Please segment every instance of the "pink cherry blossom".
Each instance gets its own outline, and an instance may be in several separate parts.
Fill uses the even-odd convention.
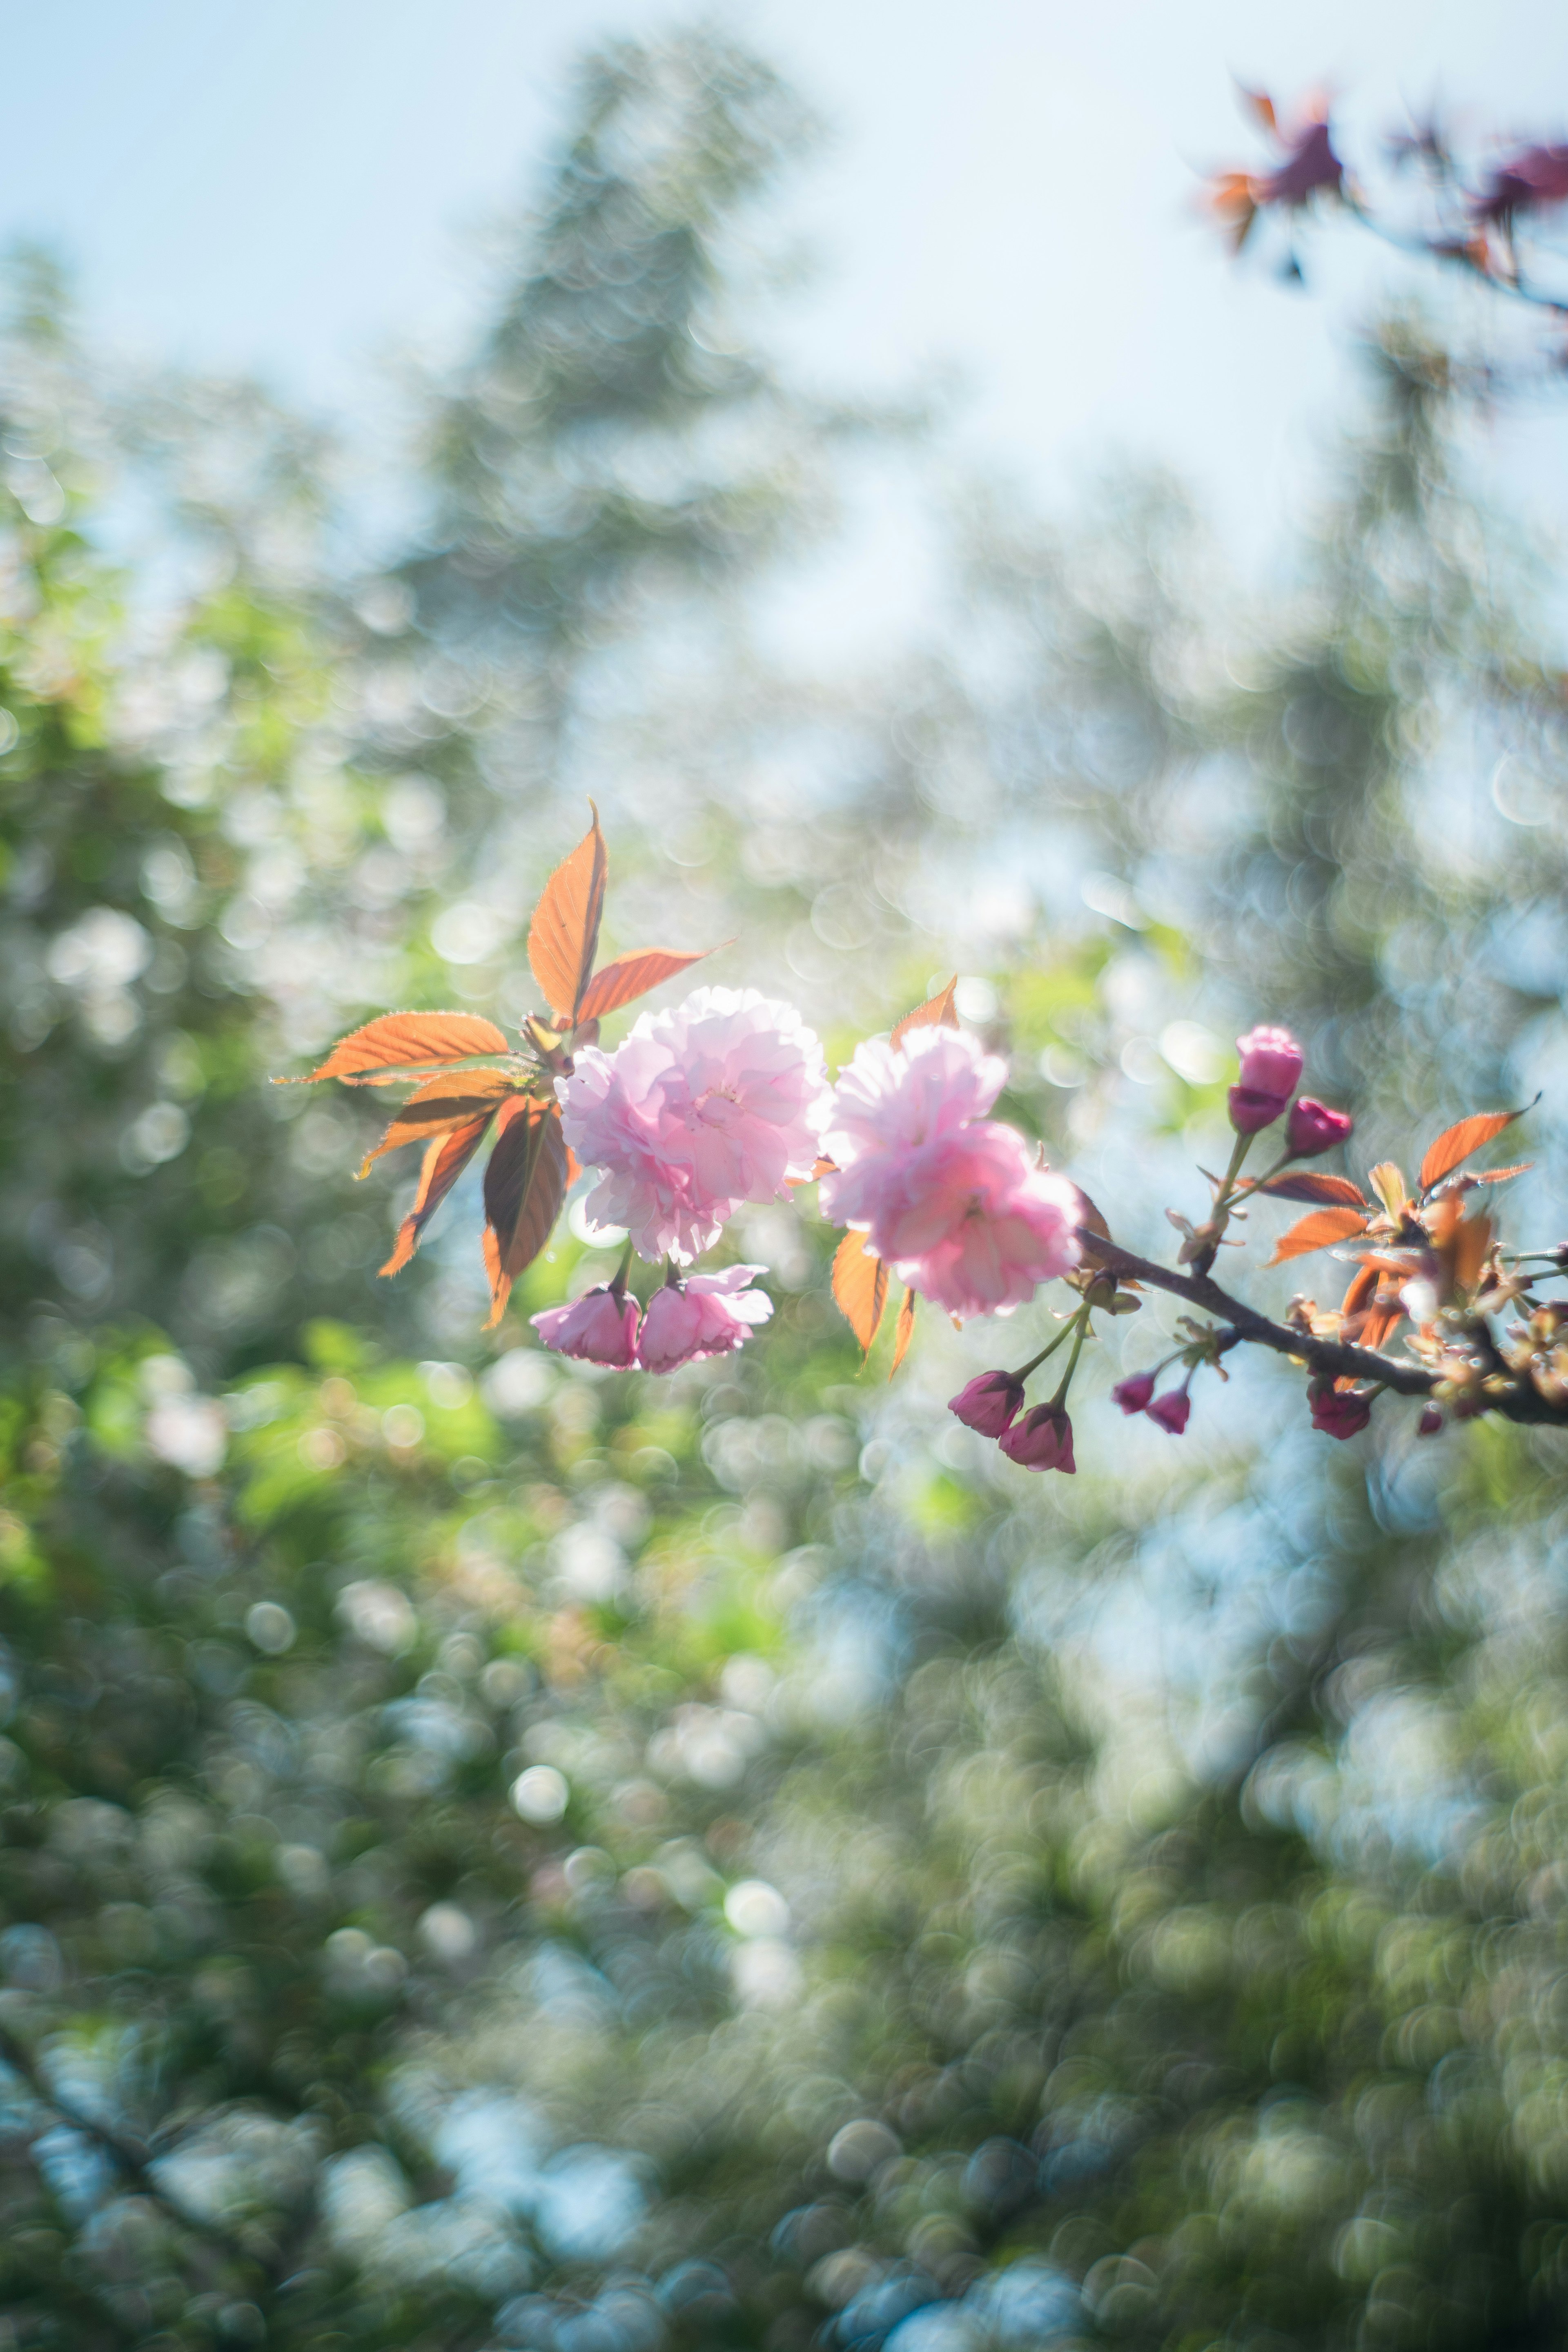
[[[1144,1412],[1149,1405],[1155,1392],[1155,1376],[1151,1370],[1129,1376],[1113,1386],[1110,1393],[1113,1401],[1129,1416]]]
[[[590,1290],[570,1305],[536,1314],[531,1319],[547,1348],[577,1359],[613,1369],[629,1369],[636,1360],[638,1309],[636,1299],[628,1295],[618,1298],[611,1288],[601,1286]]]
[[[970,1381],[959,1393],[949,1401],[948,1408],[963,1423],[988,1437],[999,1438],[1018,1415],[1025,1392],[1023,1380],[1000,1370],[981,1374]]]
[[[1184,1433],[1190,1416],[1191,1401],[1186,1386],[1154,1399],[1145,1408],[1147,1415],[1172,1434],[1179,1435]]]
[[[654,1293],[645,1311],[636,1357],[640,1368],[653,1373],[668,1373],[687,1363],[734,1351],[743,1345],[750,1328],[766,1321],[772,1315],[772,1301],[747,1286],[766,1269],[759,1265],[738,1265],[713,1274],[689,1276],[681,1286],[667,1284]]]
[[[1369,1424],[1373,1399],[1365,1391],[1314,1382],[1309,1386],[1309,1403],[1313,1428],[1340,1440],[1347,1440]]]
[[[1044,1404],[1031,1409],[1001,1435],[998,1441],[1002,1452],[1018,1465],[1039,1473],[1055,1469],[1070,1475],[1075,1474],[1071,1423],[1064,1409]]]
[[[1348,1114],[1327,1108],[1314,1098],[1301,1097],[1292,1106],[1287,1128],[1287,1148],[1293,1157],[1312,1157],[1349,1139],[1354,1123]]]
[[[589,1046],[578,1052],[573,1074],[557,1082],[565,1138],[583,1165],[604,1171],[584,1205],[591,1222],[626,1227],[640,1255],[653,1261],[666,1254],[685,1264],[710,1246],[739,1204],[785,1196],[787,1181],[810,1176],[828,1094],[821,1046],[794,1008],[751,992],[702,988],[672,1011],[642,1016],[613,1054]]]
[[[1259,1025],[1236,1041],[1241,1060],[1238,1085],[1246,1091],[1285,1098],[1293,1093],[1301,1076],[1304,1059],[1301,1047],[1290,1032],[1279,1026]]]
[[[1040,1283],[1071,1271],[1081,1256],[1075,1227],[1082,1210],[1076,1187],[1037,1164],[1032,1150],[1012,1129],[982,1119],[913,1145],[869,1152],[846,1170],[821,1181],[822,1211],[830,1219],[867,1232],[873,1249],[888,1264],[893,1276],[960,1318],[1010,1310],[1030,1299]]]
[[[919,1146],[988,1114],[1007,1080],[1007,1065],[998,1057],[987,1055],[970,1033],[936,1024],[909,1032],[897,1050],[883,1038],[862,1043],[834,1087],[821,1149],[841,1171],[876,1153]]]

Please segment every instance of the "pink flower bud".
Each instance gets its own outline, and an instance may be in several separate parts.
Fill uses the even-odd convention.
[[[1440,1433],[1445,1425],[1443,1413],[1436,1404],[1428,1403],[1423,1408],[1417,1422],[1417,1435],[1424,1437],[1432,1436]]]
[[[1228,1091],[1228,1108],[1231,1125],[1237,1133],[1246,1135],[1254,1133],[1274,1123],[1286,1109],[1289,1095],[1270,1093],[1234,1085]]]
[[[530,1318],[546,1346],[557,1352],[613,1369],[630,1369],[635,1359],[639,1309],[635,1298],[629,1295],[618,1299],[610,1288],[602,1286],[590,1290],[569,1306],[543,1311]]]
[[[1329,1108],[1313,1098],[1301,1097],[1292,1106],[1287,1129],[1287,1145],[1291,1157],[1312,1157],[1348,1140],[1354,1124],[1350,1115]]]
[[[1190,1414],[1192,1401],[1185,1386],[1155,1399],[1146,1408],[1147,1415],[1172,1434],[1180,1435],[1185,1432]]]
[[[1130,1376],[1113,1386],[1111,1392],[1112,1400],[1118,1404],[1125,1414],[1132,1415],[1143,1412],[1147,1409],[1154,1395],[1155,1385],[1155,1375],[1148,1370]]]
[[[1237,1041],[1240,1062],[1239,1086],[1245,1091],[1287,1098],[1295,1091],[1303,1066],[1302,1049],[1289,1031],[1277,1026],[1259,1025]]]
[[[1364,1391],[1313,1384],[1308,1389],[1312,1427],[1337,1439],[1346,1440],[1368,1425],[1371,1415],[1371,1400]]]
[[[1023,1402],[1024,1382],[1011,1373],[997,1370],[976,1377],[948,1403],[948,1408],[963,1423],[985,1436],[999,1439],[1014,1421]]]
[[[1032,1409],[1003,1433],[998,1442],[1002,1452],[1014,1463],[1030,1471],[1058,1470],[1071,1475],[1075,1474],[1071,1421],[1063,1409],[1042,1404]]]

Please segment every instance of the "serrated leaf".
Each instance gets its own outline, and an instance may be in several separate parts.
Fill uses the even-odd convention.
[[[676,951],[653,949],[628,953],[617,958],[595,972],[586,987],[576,1011],[579,1023],[601,1017],[627,1004],[712,951]]]
[[[284,1078],[275,1083],[316,1083],[331,1077],[360,1085],[392,1084],[406,1076],[427,1074],[433,1065],[449,1066],[476,1056],[509,1052],[507,1038],[495,1024],[480,1016],[453,1012],[392,1013],[378,1017],[340,1041],[320,1066],[304,1078]]]
[[[1425,1193],[1455,1170],[1471,1154],[1501,1133],[1533,1104],[1510,1111],[1475,1114],[1446,1130],[1430,1146],[1420,1166],[1419,1184]]]
[[[487,1121],[504,1098],[517,1090],[515,1080],[505,1071],[474,1070],[441,1076],[425,1081],[399,1110],[377,1147],[366,1156],[358,1172],[362,1179],[378,1158],[414,1141],[425,1140],[478,1118]]]
[[[564,1199],[567,1181],[567,1151],[557,1103],[518,1097],[501,1109],[497,1144],[485,1171],[484,1197],[486,1223],[483,1249],[492,1288],[492,1311],[486,1328],[494,1328],[503,1314],[513,1281],[546,1246]]]
[[[889,1286],[886,1265],[866,1251],[864,1234],[852,1231],[846,1234],[834,1255],[831,1276],[832,1296],[865,1354],[869,1353],[883,1318]]]
[[[1475,1175],[1472,1181],[1478,1184],[1493,1184],[1502,1182],[1529,1171],[1534,1163],[1524,1162],[1498,1170],[1481,1172]]]
[[[888,1376],[890,1382],[901,1366],[914,1334],[915,1315],[916,1295],[913,1288],[906,1287],[896,1321],[893,1359]]]
[[[589,833],[549,878],[534,911],[528,941],[528,963],[553,1012],[564,1022],[576,1019],[592,971],[607,882],[607,852],[592,802],[593,820]]]
[[[1270,1265],[1276,1265],[1343,1241],[1365,1230],[1367,1219],[1364,1213],[1348,1207],[1331,1207],[1316,1210],[1292,1225],[1279,1238]]]
[[[474,1156],[490,1123],[491,1111],[483,1114],[432,1141],[427,1149],[414,1205],[399,1228],[392,1255],[378,1272],[384,1276],[395,1275],[410,1261],[428,1222]]]
[[[1255,1191],[1275,1197],[1305,1203],[1355,1206],[1366,1213],[1371,1207],[1354,1181],[1343,1176],[1319,1171],[1301,1171],[1267,1178],[1258,1184]]]
[[[891,1034],[891,1045],[896,1051],[910,1030],[929,1025],[958,1026],[955,1005],[956,974],[940,992],[902,1018],[894,1026]]]

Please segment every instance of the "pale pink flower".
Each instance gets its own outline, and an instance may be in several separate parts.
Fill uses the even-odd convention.
[[[985,1117],[1007,1081],[1007,1063],[986,1054],[971,1034],[935,1024],[909,1032],[898,1050],[883,1039],[862,1042],[841,1074],[834,1089],[821,1140],[821,1152],[843,1171],[873,1154],[921,1145],[969,1121]]]
[[[1032,1297],[1039,1284],[1071,1270],[1081,1255],[1074,1225],[1082,1211],[1075,1186],[1036,1164],[1033,1150],[1013,1129],[984,1119],[939,1135],[929,1142],[870,1153],[841,1174],[822,1180],[823,1209],[829,1218],[867,1232],[873,1248],[889,1265],[892,1275],[960,1318],[1011,1310]]]
[[[566,1307],[543,1311],[530,1318],[546,1346],[557,1352],[609,1368],[630,1369],[636,1359],[638,1305],[629,1294],[619,1298],[607,1286],[591,1289]]]
[[[566,1139],[583,1164],[604,1171],[584,1205],[590,1220],[601,1226],[625,1226],[639,1255],[653,1261],[666,1254],[686,1264],[715,1242],[724,1223],[742,1202],[785,1197],[788,1181],[810,1177],[828,1094],[821,1046],[793,1008],[757,993],[703,987],[673,1010],[642,1016],[614,1053],[583,1047],[570,1076],[557,1081]]]
[[[644,1315],[637,1358],[640,1368],[653,1373],[669,1373],[685,1364],[739,1349],[752,1328],[768,1320],[774,1308],[767,1295],[747,1287],[766,1268],[741,1264],[712,1274],[688,1276],[679,1286],[667,1284],[653,1294]]]

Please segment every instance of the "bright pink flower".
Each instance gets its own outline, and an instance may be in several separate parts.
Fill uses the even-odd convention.
[[[1125,1414],[1133,1415],[1146,1412],[1155,1392],[1155,1376],[1153,1372],[1145,1371],[1128,1377],[1112,1387],[1111,1396]]]
[[[667,1254],[686,1264],[715,1241],[724,1223],[741,1203],[786,1196],[787,1180],[809,1178],[817,1156],[817,1139],[828,1096],[821,1045],[792,1007],[745,992],[703,987],[672,1011],[641,1016],[615,1053],[583,1047],[571,1076],[557,1081],[566,1139],[583,1164],[605,1171],[586,1202],[587,1215],[599,1225],[624,1225],[640,1255],[651,1261]]]
[[[1040,1283],[1071,1271],[1081,1256],[1075,1226],[1082,1209],[1075,1186],[1037,1165],[1033,1150],[1013,1129],[982,1119],[936,1136],[928,1142],[870,1152],[821,1182],[822,1212],[831,1220],[864,1231],[894,1276],[961,1319],[1011,1309],[1031,1298]]]
[[[1288,1150],[1292,1157],[1312,1157],[1349,1139],[1354,1123],[1349,1114],[1328,1108],[1314,1098],[1301,1097],[1292,1105],[1286,1137]]]
[[[637,1301],[628,1294],[618,1300],[611,1288],[601,1286],[589,1290],[570,1305],[543,1311],[530,1318],[546,1346],[557,1352],[610,1368],[625,1369],[634,1364],[636,1354],[638,1311]]]
[[[1370,1420],[1372,1401],[1364,1392],[1313,1384],[1308,1388],[1312,1427],[1337,1439],[1346,1440],[1366,1427]]]
[[[1274,1123],[1287,1108],[1288,1095],[1276,1095],[1234,1085],[1228,1091],[1228,1110],[1233,1129],[1239,1134],[1252,1134]]]
[[[1191,1409],[1190,1396],[1185,1386],[1155,1398],[1145,1408],[1147,1416],[1172,1434],[1179,1435],[1184,1433],[1189,1420]]]
[[[1007,1063],[985,1053],[970,1033],[934,1024],[909,1032],[897,1051],[884,1039],[867,1040],[859,1046],[834,1089],[821,1140],[821,1151],[843,1171],[872,1155],[925,1144],[988,1113],[1007,1079]]]
[[[1241,1060],[1238,1084],[1243,1091],[1287,1098],[1295,1091],[1303,1066],[1303,1051],[1290,1032],[1279,1026],[1259,1025],[1236,1041]]]
[[[1031,1410],[1001,1434],[998,1442],[1002,1452],[1018,1465],[1039,1473],[1055,1469],[1068,1475],[1075,1475],[1071,1423],[1064,1409],[1043,1404]]]
[[[689,1276],[680,1286],[667,1284],[653,1293],[645,1311],[636,1357],[641,1369],[655,1374],[670,1372],[687,1363],[734,1351],[742,1346],[750,1328],[768,1320],[774,1308],[766,1295],[747,1286],[766,1269],[759,1265],[735,1265],[716,1273]]]
[[[1015,1375],[999,1370],[977,1376],[948,1403],[948,1409],[965,1424],[986,1437],[999,1438],[1015,1419],[1023,1402],[1024,1382]]]

